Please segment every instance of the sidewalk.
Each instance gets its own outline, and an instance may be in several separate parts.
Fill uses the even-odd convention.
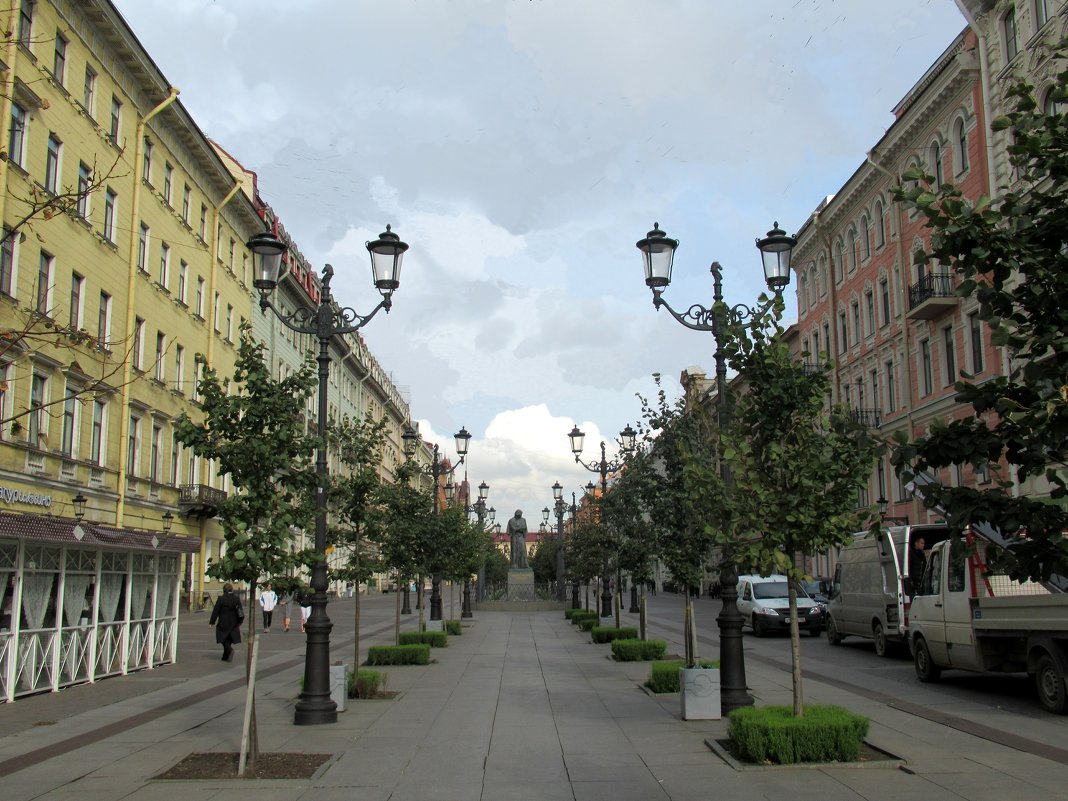
[[[151,779],[193,751],[237,751],[243,707],[243,670],[220,664],[208,627],[195,620],[182,622],[191,631],[181,650],[183,676],[174,681],[161,670],[19,701],[0,710],[0,766],[7,765],[3,794],[6,801],[37,798],[120,799],[317,799],[494,801],[525,800],[767,799],[789,801],[876,801],[902,798],[1037,801],[1066,796],[1068,766],[983,740],[819,681],[806,681],[807,703],[839,703],[872,718],[870,742],[907,760],[907,770],[835,767],[736,771],[705,746],[704,739],[725,737],[726,721],[681,721],[677,696],[653,698],[639,688],[649,666],[614,662],[558,612],[519,614],[483,612],[465,623],[464,634],[434,652],[435,665],[388,668],[388,688],[401,694],[391,701],[352,701],[335,726],[295,727],[292,710],[303,665],[303,637],[273,632],[263,639],[257,709],[261,750],[333,753],[336,759],[310,781],[159,782]],[[746,672],[759,704],[790,703],[789,675],[766,661],[750,660]],[[365,604],[362,627],[378,631],[373,641],[386,642],[392,635],[392,596]],[[351,653],[351,626],[344,628],[345,602],[330,604],[335,659]],[[28,726],[25,721],[43,712],[72,711],[78,702],[88,707],[49,726]],[[49,748],[65,751],[19,770],[17,760]],[[137,693],[100,706],[99,698],[125,692],[111,684],[137,689]],[[404,628],[414,628],[414,616],[405,618]],[[199,626],[205,643],[194,640]]]

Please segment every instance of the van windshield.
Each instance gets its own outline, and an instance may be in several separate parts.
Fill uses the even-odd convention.
[[[776,581],[772,582],[767,582],[757,583],[753,585],[754,597],[760,599],[775,599],[788,597],[788,585],[786,581]]]

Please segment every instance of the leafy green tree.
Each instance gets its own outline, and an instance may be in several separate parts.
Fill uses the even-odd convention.
[[[367,534],[377,547],[383,565],[396,572],[398,587],[425,573],[426,555],[426,544],[434,530],[433,511],[433,498],[429,489],[421,489],[412,482],[419,470],[411,461],[398,466],[395,484],[381,483],[377,492],[379,521]],[[396,640],[399,644],[400,620],[398,605],[395,627]]]
[[[696,625],[690,588],[701,586],[707,569],[713,562],[713,544],[723,545],[723,559],[732,559],[733,534],[731,502],[716,467],[719,463],[715,427],[707,409],[697,404],[688,404],[685,398],[669,401],[663,388],[659,388],[656,401],[642,400],[641,445],[629,460],[627,468],[644,512],[648,515],[648,532],[658,546],[659,556],[679,585],[684,588],[684,647],[687,666],[694,667],[698,659]]]
[[[532,551],[528,562],[534,573],[536,584],[547,584],[556,580],[556,555],[560,545],[555,535],[544,535],[536,544]]]
[[[344,420],[332,426],[328,435],[332,445],[338,451],[343,470],[333,477],[329,497],[335,521],[329,532],[329,542],[343,554],[341,564],[334,568],[334,577],[355,586],[354,619],[355,623],[354,666],[360,665],[360,583],[369,581],[379,564],[377,551],[368,540],[369,529],[380,520],[377,508],[380,479],[378,471],[386,425],[385,418],[375,421],[369,417],[358,421]]]
[[[991,123],[994,129],[1014,132],[1010,153],[1017,179],[1011,187],[1001,187],[997,201],[985,196],[972,201],[953,185],[936,186],[933,178],[916,169],[903,175],[910,185],[896,189],[896,198],[925,217],[931,233],[929,250],[915,254],[918,262],[934,261],[958,277],[957,295],[978,301],[978,316],[990,327],[992,342],[1007,349],[1010,358],[1008,374],[981,381],[964,372],[956,386],[958,404],[971,407],[963,419],[938,423],[912,442],[897,438],[893,459],[897,472],[909,480],[919,473],[967,463],[979,469],[1007,461],[1019,482],[1032,481],[1039,496],[1048,488],[1049,497],[1015,496],[1012,475],[1005,475],[991,488],[926,486],[922,492],[925,505],[942,511],[955,537],[972,524],[988,522],[999,528],[1009,547],[991,554],[992,561],[1015,578],[1048,579],[1054,574],[1068,575],[1068,508],[1065,504],[1068,461],[1068,283],[1068,250],[1065,246],[1068,213],[1068,117],[1060,111],[1068,100],[1068,71],[1060,71],[1052,94],[1053,114],[1037,105],[1033,87],[1021,82],[1009,91],[1015,110]],[[1065,64],[1065,44],[1052,54],[1059,66]]]
[[[639,623],[641,639],[645,639],[647,621],[645,587],[653,577],[656,558],[659,549],[654,530],[644,509],[638,489],[641,478],[638,462],[648,454],[640,453],[629,458],[624,469],[603,500],[602,507],[606,522],[616,534],[618,563],[620,568],[628,573],[639,589]]]
[[[812,373],[792,355],[773,317],[751,329],[751,337],[739,328],[732,331],[731,361],[744,387],[724,438],[726,459],[734,472],[734,557],[763,575],[782,573],[788,577],[794,714],[801,717],[804,711],[796,588],[804,569],[795,566],[795,555],[824,551],[843,544],[870,518],[870,508],[858,508],[859,491],[866,486],[881,444],[865,427],[853,422],[844,406],[827,410],[826,399],[829,388],[827,370]]]
[[[589,583],[596,577],[600,576],[603,570],[604,534],[591,513],[591,509],[587,507],[579,515],[565,543],[565,576],[570,581],[587,586],[587,608],[588,602]]]
[[[262,577],[283,576],[296,566],[299,556],[292,553],[293,530],[307,527],[313,518],[316,478],[312,457],[317,440],[306,435],[302,421],[303,409],[317,382],[310,362],[282,381],[273,379],[264,357],[264,344],[255,341],[247,324],[241,331],[237,358],[232,378],[221,379],[215,370],[207,366],[199,385],[204,422],[195,422],[183,414],[176,424],[176,438],[200,457],[214,461],[219,475],[229,476],[234,491],[218,507],[226,547],[224,555],[210,564],[206,573],[220,580],[245,582],[249,585],[249,606],[255,609],[257,584]],[[258,749],[254,711],[249,764],[255,765]],[[247,613],[249,644],[255,640],[256,615]],[[252,667],[250,646],[248,670]]]
[[[486,556],[485,567],[485,579],[488,587],[500,586],[506,583],[510,566],[509,558],[491,543],[489,550]]]

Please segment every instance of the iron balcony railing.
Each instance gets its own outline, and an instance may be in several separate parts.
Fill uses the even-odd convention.
[[[955,296],[951,273],[931,273],[924,276],[909,288],[909,305],[911,310],[932,298],[950,298]]]
[[[855,408],[850,410],[850,418],[855,422],[869,428],[879,428],[881,424],[881,410],[878,408]]]

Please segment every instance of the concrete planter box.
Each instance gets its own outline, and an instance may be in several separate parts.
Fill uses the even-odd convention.
[[[444,620],[428,620],[425,621],[425,631],[444,631]]]
[[[680,668],[680,683],[681,713],[683,720],[717,720],[721,718],[720,675],[720,670],[711,668]]]
[[[329,683],[331,699],[336,703],[338,712],[346,712],[348,696],[347,692],[348,688],[348,675],[349,671],[348,664],[338,663],[329,666]]]

